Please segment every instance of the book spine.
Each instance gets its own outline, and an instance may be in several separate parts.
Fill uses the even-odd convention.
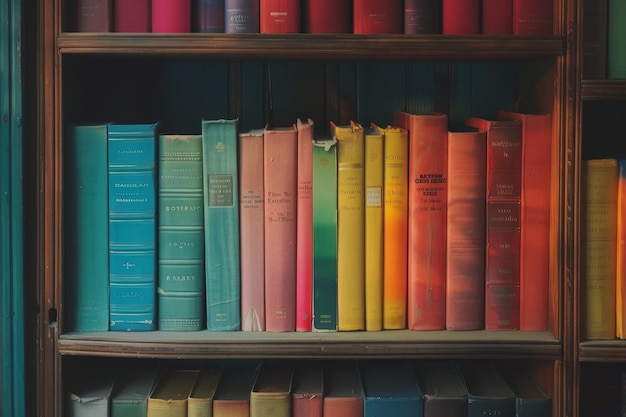
[[[264,151],[265,231],[265,271],[266,283],[265,287],[266,331],[294,331],[296,319],[296,244],[297,232],[296,221],[297,199],[297,128],[293,126],[289,128],[266,129],[264,133]]]
[[[242,331],[260,331],[265,330],[264,263],[264,217],[263,154],[263,130],[240,133],[239,152],[240,200],[240,230],[241,240],[240,244],[241,272],[241,307]]]
[[[158,326],[159,330],[191,331],[204,329],[204,290],[205,286],[204,263],[204,215],[203,208],[202,135],[159,135],[159,172],[158,195],[159,206],[158,217]]]
[[[260,7],[259,0],[225,0],[225,33],[260,33]]]
[[[192,6],[193,14],[193,29],[195,32],[206,33],[225,33],[225,0],[194,0]]]
[[[442,0],[442,34],[480,34],[480,25],[479,0]]]
[[[312,167],[313,137],[313,131],[314,125],[312,120],[303,121],[299,119],[297,123],[298,135],[298,158],[297,167],[298,173],[297,216],[296,269],[297,267],[296,288],[296,331],[312,331],[312,280],[313,268],[312,264],[313,252],[313,236],[312,213],[313,208],[312,195],[313,171]]]
[[[616,337],[622,339],[626,339],[626,160],[619,160],[619,166],[617,190],[617,212],[616,229],[617,238],[616,273],[616,286],[615,290],[616,298]]]
[[[75,5],[75,30],[79,32],[110,32],[113,27],[113,15],[112,0],[76,0]]]
[[[107,125],[81,126],[67,127],[65,146],[64,206],[66,219],[65,224],[65,280],[66,329],[70,331],[109,331],[109,307],[108,290],[109,285],[108,232],[107,143]]]
[[[203,177],[204,189],[205,266],[206,284],[207,329],[217,331],[240,330],[240,284],[239,219],[237,147],[238,136],[237,131],[237,119],[202,120]]]
[[[337,176],[336,141],[328,140],[314,141],[313,154],[313,303],[313,331],[332,331],[337,330]]]
[[[514,0],[513,7],[513,33],[517,35],[553,35],[553,2],[542,0]]]
[[[399,34],[403,33],[404,26],[403,19],[403,0],[388,0],[384,1],[372,0],[354,0],[353,9],[353,32],[356,34]]]
[[[352,29],[352,0],[304,0],[304,11],[305,31],[308,33],[321,34],[328,33],[332,34],[351,33]]]
[[[441,33],[441,0],[404,0],[404,34],[436,34]]]
[[[152,23],[151,21],[152,32],[159,33],[187,33],[191,32],[191,0],[152,0],[152,5],[151,9],[152,15]]]
[[[109,219],[109,265],[110,329],[118,331],[137,331],[156,330],[156,237],[156,124],[121,125],[111,124],[108,128],[108,197]]]
[[[133,1],[123,0],[115,0],[114,5],[114,32],[137,33],[144,33],[151,32],[151,0],[137,0]]]
[[[607,66],[608,78],[613,79],[622,79],[626,78],[626,48],[624,48],[624,44],[626,37],[626,27],[624,23],[626,20],[626,2],[618,0],[608,0],[608,19],[607,52]]]
[[[583,22],[582,33],[583,31],[582,65],[583,79],[605,79],[607,76],[607,27],[608,23],[607,8],[608,0],[583,0]]]
[[[513,0],[482,0],[482,10],[481,33],[484,34],[513,34]]]
[[[260,0],[260,33],[300,33],[300,0]]]
[[[337,168],[338,228],[337,232],[338,248],[337,268],[338,330],[364,330],[365,265],[364,252],[365,231],[364,182],[364,130],[360,125],[353,123],[347,126],[336,126],[332,124],[333,135],[337,142]]]
[[[475,330],[482,329],[484,325],[485,279],[485,213],[486,193],[485,189],[486,167],[486,131],[468,132],[449,131],[448,136],[448,184],[446,282],[446,330]]]

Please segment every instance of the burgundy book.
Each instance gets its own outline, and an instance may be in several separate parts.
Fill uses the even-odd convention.
[[[387,0],[383,1],[377,0],[354,0],[353,11],[353,30],[355,34],[399,34],[403,33],[404,26],[403,21],[403,11],[404,9],[403,0]]]
[[[192,9],[193,21],[192,23],[194,32],[205,33],[223,33],[225,30],[225,0],[193,0]]]
[[[225,33],[260,33],[260,5],[259,0],[225,0]]]
[[[113,24],[112,5],[112,0],[76,0],[75,7],[75,29],[79,32],[111,32]]]
[[[513,34],[513,0],[482,0],[482,12],[481,33],[486,34]]]
[[[300,33],[300,0],[260,0],[260,33]]]
[[[441,0],[404,0],[404,34],[436,34],[441,33],[441,15],[440,11],[441,7]]]
[[[442,33],[451,35],[458,34],[480,34],[480,25],[479,0],[442,0]]]
[[[152,32],[159,33],[189,33],[191,30],[191,0],[152,0]]]
[[[133,32],[140,33],[144,33],[151,32],[151,0],[114,0],[114,32],[124,32],[129,33]]]
[[[553,2],[548,0],[514,0],[513,7],[513,33],[517,35],[549,35],[553,34]]]
[[[321,34],[328,33],[352,33],[352,0],[304,0],[304,31],[307,33]]]

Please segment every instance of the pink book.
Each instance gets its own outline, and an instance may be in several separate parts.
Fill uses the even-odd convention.
[[[133,32],[140,33],[144,33],[151,32],[151,0],[115,0],[114,5],[114,32],[124,32],[129,33]]]
[[[296,298],[296,331],[311,331],[312,327],[312,234],[312,145],[314,122],[309,119],[305,121],[298,119],[297,123],[298,137],[298,173],[297,178],[298,182],[297,199],[297,224],[296,263],[297,267]]]
[[[152,0],[152,32],[165,33],[189,33],[191,30],[191,0]]]

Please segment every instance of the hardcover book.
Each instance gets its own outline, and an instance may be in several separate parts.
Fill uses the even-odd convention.
[[[187,417],[187,407],[188,399],[198,378],[199,370],[191,369],[176,369],[174,370],[164,371],[159,377],[153,391],[148,400],[147,417]]]
[[[607,8],[608,0],[583,0],[582,55],[582,75],[583,79],[605,79],[607,76],[607,33],[608,23]]]
[[[113,5],[112,0],[76,0],[74,12],[74,27],[77,32],[110,32],[113,27]]]
[[[300,0],[260,0],[260,33],[300,33]]]
[[[191,32],[191,0],[178,0],[174,1],[168,0],[152,0],[152,23],[151,21],[152,32],[159,33],[187,33]]]
[[[251,393],[259,370],[255,367],[234,366],[225,368],[220,381],[213,402],[213,417],[250,417],[250,405]]]
[[[192,9],[193,22],[192,23],[193,31],[203,33],[225,33],[225,0],[193,0]]]
[[[204,290],[205,286],[204,261],[204,232],[202,135],[183,135],[161,134],[159,138],[158,227],[158,326],[159,330],[193,331],[205,328]]]
[[[225,33],[260,33],[260,0],[225,0]]]
[[[503,417],[516,417],[516,398],[515,394],[511,389],[502,375],[492,363],[486,361],[468,360],[457,361],[457,366],[468,394],[467,417],[477,417],[491,414]]]
[[[322,417],[323,407],[324,383],[323,367],[316,363],[304,361],[298,363],[294,373],[292,391],[292,413],[293,417]]]
[[[441,4],[442,0],[404,0],[404,34],[436,34],[441,33]]]
[[[615,292],[616,296],[615,300],[616,304],[616,337],[622,339],[626,339],[626,160],[619,160],[617,187],[616,236],[616,275]]]
[[[80,369],[71,369],[67,371],[67,381],[64,388],[65,394],[65,404],[64,408],[65,414],[69,417],[109,417],[111,409],[111,397],[113,393],[115,378],[114,373],[99,367],[86,366]],[[98,375],[98,379],[93,377],[94,373]]]
[[[72,331],[109,331],[109,311],[108,204],[107,125],[69,125],[66,130],[64,151],[64,207],[65,211],[64,232],[66,329]]]
[[[239,138],[240,218],[240,254],[241,276],[241,309],[242,331],[265,331],[265,312],[264,231],[264,218],[263,129],[258,129],[251,131],[240,133]]]
[[[212,417],[213,413],[213,401],[224,369],[215,367],[217,368],[209,368],[201,369],[194,387],[187,401],[187,417]]]
[[[322,34],[327,33],[331,34],[352,33],[352,0],[304,0],[304,28],[306,33]]]
[[[481,34],[513,34],[513,0],[482,0],[482,5]]]
[[[122,417],[147,416],[148,401],[158,377],[158,368],[153,367],[144,369],[126,368],[116,379],[113,394],[111,398],[110,417]]]
[[[388,0],[384,1],[372,0],[354,0],[353,7],[353,32],[356,34],[399,34],[403,33],[404,26],[403,19],[403,0]]]
[[[156,330],[156,301],[157,261],[156,256],[157,222],[156,214],[157,204],[156,152],[157,140],[157,124],[108,124],[108,199],[109,221],[109,267],[110,329],[118,331],[141,331]]]
[[[553,35],[553,2],[542,0],[513,0],[513,33],[517,35]]]
[[[264,146],[265,236],[265,281],[266,331],[294,331],[296,320],[296,247],[297,231],[296,222],[297,200],[297,161],[298,139],[296,125],[288,127],[264,128]]]
[[[479,0],[442,0],[442,30],[443,34],[451,35],[472,34],[480,34],[480,11]]]
[[[350,360],[345,361],[327,363],[324,367],[324,382],[323,417],[360,417],[364,416],[364,397],[362,381],[357,362]]]
[[[624,24],[626,17],[626,2],[617,0],[608,0],[607,45],[607,74],[609,79],[626,79],[626,48],[624,48],[624,41],[626,38],[626,27]]]
[[[416,362],[414,369],[418,383],[423,393],[423,403],[424,401],[423,413],[424,417],[466,417],[468,414],[468,394],[462,379],[453,363],[447,360],[425,360]]]
[[[331,132],[337,143],[337,216],[337,286],[338,330],[363,330],[365,326],[365,252],[365,206],[364,193],[365,189],[364,178],[364,129],[358,124],[353,122],[349,125],[338,126],[331,122]]]
[[[364,417],[392,416],[399,417],[408,417],[423,416],[423,394],[415,378],[413,371],[406,361],[396,360],[369,360],[361,362],[359,367],[363,386],[364,400]]]
[[[207,330],[226,331],[239,330],[241,325],[240,282],[239,211],[238,146],[237,119],[202,120],[202,148],[203,154],[205,259]]]
[[[114,20],[113,24],[115,32],[134,33],[144,33],[151,32],[151,0],[114,0]]]
[[[291,394],[294,371],[294,365],[287,361],[264,361],[261,366],[250,395],[250,413],[251,417],[291,417]]]
[[[446,233],[448,184],[447,178],[448,140],[447,115],[435,113],[426,115],[411,114],[398,112],[396,115],[397,125],[409,130],[409,157],[408,178],[409,182],[408,205],[408,237],[409,241],[408,260],[408,328],[414,330],[439,330],[445,328]]]
[[[501,373],[512,390],[516,397],[516,417],[552,417],[552,400],[550,396],[538,383],[531,374],[528,368],[518,365],[504,366],[498,368]]]

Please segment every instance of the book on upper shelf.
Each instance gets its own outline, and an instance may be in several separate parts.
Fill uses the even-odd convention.
[[[342,362],[335,361],[324,364],[324,382],[323,417],[364,417],[364,395],[362,381],[357,362],[353,360],[340,361]]]
[[[402,34],[404,29],[403,14],[404,7],[403,0],[388,0],[384,1],[372,0],[354,0],[353,7],[353,32],[356,34]]]
[[[240,211],[239,215],[240,225],[241,304],[242,331],[265,331],[265,305],[264,284],[265,280],[264,265],[264,212],[263,135],[263,128],[239,133],[239,173]]]
[[[442,0],[442,33],[449,35],[476,34],[480,34],[480,13],[479,0]]]
[[[528,367],[520,364],[512,364],[509,366],[500,366],[498,369],[513,392],[516,397],[516,417],[552,417],[552,398],[539,384],[533,377]]]
[[[225,33],[260,33],[260,5],[259,0],[225,0]]]
[[[446,258],[446,330],[476,330],[484,328],[485,274],[485,223],[486,201],[486,131],[478,129],[455,127],[448,132],[448,151],[447,178],[448,184]]]
[[[114,9],[114,18],[113,27],[115,32],[130,33],[146,33],[151,32],[151,0],[114,0],[113,11]]]
[[[513,34],[513,0],[482,0],[481,9],[482,14],[481,19],[481,33],[490,35],[497,34]]]
[[[615,300],[617,253],[617,203],[619,172],[618,160],[614,158],[582,160],[581,187],[581,299],[582,307],[580,329],[583,340],[611,340],[616,338],[616,317]]]
[[[250,395],[250,417],[291,417],[291,395],[294,371],[294,365],[288,361],[277,361],[265,360],[262,364]]]
[[[225,0],[193,0],[192,7],[192,15],[193,17],[192,28],[194,32],[205,33],[225,33]]]
[[[142,368],[128,367],[121,371],[119,375],[116,377],[113,394],[110,401],[110,417],[120,417],[143,416],[147,415],[148,400],[151,394],[157,380],[159,371],[158,367]]]
[[[113,392],[115,381],[115,376],[114,372],[99,365],[89,366],[83,366],[81,367],[69,367],[65,372],[65,394],[64,415],[71,417],[109,417],[111,409],[111,399]],[[95,379],[94,375],[99,375]]]
[[[323,367],[317,363],[306,361],[299,361],[295,369],[293,379],[292,395],[291,399],[292,403],[292,411],[293,417],[322,417],[323,407],[324,385],[324,380]]]
[[[423,361],[416,361],[413,367],[418,383],[423,393],[423,417],[438,417],[442,416],[451,417],[467,417],[468,403],[468,393],[460,374],[452,362],[448,360],[425,360]]]
[[[213,401],[224,369],[220,367],[207,367],[200,370],[197,380],[187,400],[187,417],[212,417],[213,413]]]
[[[157,162],[157,135],[158,123],[150,124],[117,124],[113,123],[108,125],[108,199],[109,221],[109,267],[110,329],[118,331],[142,331],[155,330],[156,326],[157,238],[157,180],[156,176]]]
[[[304,31],[307,33],[322,34],[327,33],[331,34],[348,33],[352,33],[352,0],[304,0]]]
[[[213,417],[250,417],[251,393],[258,374],[258,368],[253,366],[241,365],[230,365],[225,368],[213,400]]]
[[[542,0],[513,0],[513,34],[518,35],[553,35],[553,2]]]
[[[364,417],[392,416],[401,417],[411,417],[422,414],[415,410],[423,410],[423,393],[408,362],[399,360],[368,360],[360,362],[359,369],[363,385],[364,401]]]
[[[437,34],[441,33],[441,0],[404,0],[404,34]]]
[[[148,400],[147,413],[147,417],[187,417],[187,407],[188,399],[198,378],[199,370],[195,369],[174,369],[163,371],[160,375],[153,390]]]
[[[179,0],[175,1],[167,0],[152,0],[152,17],[151,24],[152,32],[157,33],[187,33],[191,32],[191,0]]]
[[[552,186],[552,115],[547,113],[539,114],[500,111],[497,118],[519,120],[522,124],[522,142],[521,191],[520,200],[521,204],[520,227],[520,331],[544,331],[548,329],[550,244],[550,234]]]
[[[266,331],[294,331],[296,320],[296,249],[297,229],[296,222],[297,200],[297,163],[298,135],[296,125],[286,127],[266,127],[264,133],[264,151],[265,231],[265,281]]]
[[[239,210],[238,147],[237,119],[202,120],[202,142],[203,160],[205,257],[207,330],[226,331],[239,330],[241,325],[240,282],[240,261]]]
[[[322,139],[318,138],[313,141],[313,208],[312,216],[313,222],[313,298],[312,302],[313,316],[312,331],[337,331],[337,167],[336,140],[328,138]]]
[[[626,79],[626,49],[624,45],[626,41],[626,25],[623,24],[626,20],[626,2],[618,0],[608,0],[608,5],[607,40],[607,75],[609,79]]]
[[[76,0],[74,4],[74,9],[72,10],[74,14],[74,27],[77,32],[111,32],[113,28],[113,0]]]
[[[616,276],[615,285],[616,333],[616,337],[622,339],[626,339],[626,160],[620,159],[618,163],[617,198],[616,221]]]
[[[348,125],[336,125],[331,122],[331,129],[332,135],[337,141],[337,235],[337,306],[338,330],[363,330],[365,326],[365,260],[364,245],[365,241],[364,158],[364,131],[361,125],[353,122]]]
[[[582,53],[582,75],[583,79],[605,79],[607,76],[607,28],[608,23],[607,8],[608,0],[583,0]]]
[[[204,292],[205,286],[204,261],[204,218],[202,135],[159,134],[158,153],[159,157],[158,186],[158,280],[157,296],[158,306],[158,330],[191,331],[203,329],[205,324]]]
[[[296,331],[312,331],[312,283],[313,267],[312,263],[313,253],[313,226],[312,219],[313,203],[312,196],[313,171],[312,162],[314,121],[310,119],[305,120],[297,119],[298,141],[297,180],[298,181],[296,227],[297,238],[296,245],[296,327]]]
[[[97,125],[70,125],[66,127],[64,147],[64,204],[65,214],[64,229],[65,283],[66,329],[72,331],[109,331],[109,309],[108,204],[107,125],[103,124]]]
[[[260,33],[300,33],[300,0],[260,0]]]
[[[404,112],[395,112],[396,125],[408,130],[409,146],[408,185],[408,243],[408,328],[414,330],[440,330],[445,328],[446,234],[448,183],[447,179],[448,139],[448,122],[447,115],[438,113],[426,114],[415,114]]]
[[[455,362],[468,394],[467,417],[476,417],[488,415],[495,415],[503,417],[516,417],[516,395],[511,389],[502,375],[492,362],[477,360],[460,360]]]
[[[491,120],[475,117],[466,118],[466,124],[487,132],[486,202],[485,325],[485,330],[519,330],[520,239],[522,152],[522,123],[518,120]]]

